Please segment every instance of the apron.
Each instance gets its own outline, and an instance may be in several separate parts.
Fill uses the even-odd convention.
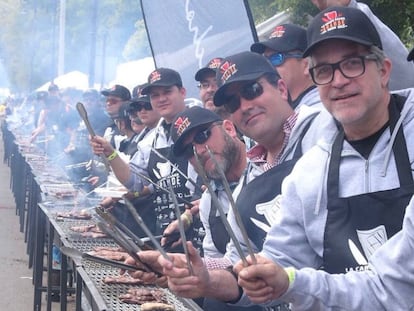
[[[156,183],[165,189],[169,189],[169,184],[171,184],[175,195],[188,201],[192,199],[189,189],[185,185],[187,180],[169,163],[154,152],[151,150],[148,165],[148,174],[152,181]],[[155,210],[156,219],[155,230],[155,235],[162,235],[165,229],[176,217],[175,208],[169,194],[157,188],[154,192],[153,206]],[[199,218],[194,217],[192,226],[186,231],[187,239],[192,241],[194,245],[197,249],[201,250],[204,233],[204,229]],[[175,156],[172,151],[172,146],[161,148],[156,148],[157,151],[165,157],[172,163],[178,167],[184,174],[187,174],[188,162],[185,158]],[[184,212],[185,208],[183,203],[179,203],[181,213]],[[153,148],[155,148],[155,143],[159,135],[157,135],[153,143]],[[180,251],[178,248],[170,251]]]
[[[361,271],[367,268],[367,260],[372,253],[389,238],[401,230],[406,207],[414,192],[413,178],[404,135],[402,127],[400,127],[393,145],[393,150],[399,178],[400,188],[362,194],[345,198],[339,198],[339,170],[344,134],[342,129],[338,134],[332,148],[332,155],[329,166],[327,185],[328,202],[327,207],[328,211],[324,237],[323,269],[330,273],[343,273],[353,270]],[[392,134],[400,114],[395,104],[392,100],[389,105],[390,129]]]
[[[242,220],[250,239],[260,251],[262,249],[265,238],[271,226],[275,221],[278,216],[280,206],[279,201],[282,183],[285,177],[289,175],[296,163],[302,155],[302,140],[313,121],[309,121],[299,140],[293,155],[292,159],[283,162],[273,167],[254,179],[250,182],[246,184],[247,176],[246,171],[243,181],[243,186],[236,200],[236,205]]]

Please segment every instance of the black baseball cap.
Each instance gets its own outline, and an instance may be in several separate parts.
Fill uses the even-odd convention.
[[[218,121],[222,121],[219,115],[208,109],[203,108],[199,106],[195,106],[185,109],[184,111],[178,114],[175,118],[172,123],[171,132],[171,136],[174,142],[173,148],[173,152],[177,157],[183,154],[185,149],[183,144],[186,137],[190,131],[196,128],[207,128],[211,124]]]
[[[413,61],[414,59],[414,46],[413,48],[408,55],[407,58],[408,61]]]
[[[242,81],[254,81],[266,74],[272,74],[279,77],[279,75],[269,60],[260,54],[247,51],[236,54],[224,58],[218,69],[216,77],[217,81],[219,87],[214,96],[214,106],[221,106],[225,104],[226,100],[225,91],[230,83]]]
[[[304,53],[304,57],[309,56],[314,48],[320,43],[330,39],[343,39],[367,46],[375,46],[382,49],[382,43],[379,34],[374,25],[367,16],[367,15],[360,10],[355,8],[334,6],[326,9],[317,14],[311,22],[307,30],[307,36],[308,46]]]
[[[151,72],[148,78],[148,82],[146,86],[142,88],[141,93],[143,95],[148,95],[152,87],[157,86],[164,86],[166,87],[175,85],[179,87],[182,87],[182,80],[180,74],[176,71],[172,69],[168,68],[159,68]]]
[[[307,46],[306,29],[297,25],[293,24],[283,24],[275,27],[269,36],[268,40],[252,44],[250,48],[251,51],[261,54],[268,48],[269,48],[277,52],[287,52],[295,50],[304,51]]]
[[[107,96],[112,96],[120,98],[124,101],[131,99],[131,95],[129,90],[125,87],[121,85],[117,85],[117,84],[108,89],[102,90],[101,93],[102,95]]]
[[[202,81],[207,73],[210,73],[215,75],[218,67],[223,59],[224,58],[217,57],[212,59],[207,63],[207,65],[206,66],[198,70],[195,75],[195,80],[200,82],[201,81]]]

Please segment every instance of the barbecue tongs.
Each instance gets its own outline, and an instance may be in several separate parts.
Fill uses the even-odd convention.
[[[60,249],[63,254],[71,258],[76,260],[85,259],[93,261],[102,264],[110,266],[121,269],[135,271],[140,270],[138,267],[126,264],[113,260],[91,255],[87,253],[84,253],[74,248],[64,246],[60,248]]]
[[[114,239],[115,243],[121,247],[138,263],[139,263],[146,272],[153,272],[159,275],[161,275],[146,263],[142,262],[137,252],[144,250],[136,244],[132,239],[132,238],[128,236],[112,223],[108,223],[107,219],[110,217],[106,214],[104,217],[100,216],[103,221],[98,221],[97,225],[105,234]],[[103,215],[107,212],[103,212],[98,207],[97,209],[98,215]]]

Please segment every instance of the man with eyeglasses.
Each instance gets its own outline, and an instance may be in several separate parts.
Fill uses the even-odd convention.
[[[353,0],[310,0],[318,9],[322,10],[334,6],[343,6],[358,9],[365,13],[374,25],[380,36],[383,46],[383,50],[387,56],[391,60],[393,65],[389,82],[389,87],[391,91],[414,87],[414,76],[412,73],[414,70],[414,64],[405,62],[408,52],[404,44],[398,36],[385,24],[375,15],[367,4]]]
[[[216,74],[216,70],[221,62],[222,58],[217,57],[212,59],[208,62],[206,66],[198,70],[195,75],[195,79],[198,83],[199,92],[200,96],[200,100],[202,101],[204,108],[215,111],[216,107],[214,105],[213,101],[214,95],[217,89]]]
[[[318,91],[313,83],[308,71],[308,63],[307,59],[302,57],[303,52],[306,48],[307,44],[306,33],[306,29],[293,24],[283,24],[275,27],[269,36],[268,40],[256,43],[251,46],[251,51],[264,55],[270,61],[286,84],[288,89],[288,100],[294,110],[303,105],[314,106],[312,105],[322,106]]]

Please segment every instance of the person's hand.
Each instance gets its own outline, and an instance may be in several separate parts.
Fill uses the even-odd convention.
[[[102,154],[107,157],[112,154],[114,150],[110,143],[105,139],[103,137],[97,136],[93,136],[95,137],[90,137],[90,144],[92,148],[94,154],[98,155],[102,155]]]
[[[249,264],[246,268],[241,261],[236,264],[233,269],[236,274],[238,274],[238,284],[243,288],[244,292],[250,299],[254,303],[258,304],[268,302],[276,299],[285,293],[289,286],[289,279],[285,270],[280,266],[271,260],[256,254],[257,263],[253,264],[251,257],[246,257]]]
[[[168,245],[167,249],[171,249],[181,244],[181,239],[179,233],[179,229],[178,220],[174,220],[167,226],[163,233],[163,237],[161,238],[160,245],[164,247]],[[167,244],[172,244],[170,245]]]
[[[158,262],[158,258],[161,254],[157,251],[150,250],[152,251],[143,251],[138,253],[140,260],[156,272],[147,272],[144,267],[140,262],[136,262],[132,257],[128,257],[125,261],[125,263],[131,265],[139,267],[142,270],[132,271],[127,272],[133,277],[141,280],[147,284],[155,284],[166,288],[167,282],[167,278],[162,275],[162,269]],[[122,275],[125,271],[121,271]]]
[[[168,287],[179,296],[187,298],[196,298],[204,296],[205,293],[209,285],[209,273],[203,261],[198,252],[194,247],[191,242],[187,242],[188,249],[190,260],[194,274],[191,274],[184,254],[175,253],[173,254],[168,253],[169,259],[164,258],[163,256],[159,256],[158,261],[162,269],[163,274],[168,277]]]

